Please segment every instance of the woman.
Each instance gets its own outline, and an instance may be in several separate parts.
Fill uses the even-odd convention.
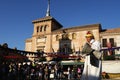
[[[101,55],[100,51],[101,47],[100,46],[100,42],[95,40],[93,35],[89,30],[86,35],[86,41],[87,41],[83,48],[82,53],[86,54],[85,55],[85,59],[84,68],[81,78],[81,80],[101,80],[101,68],[102,70],[101,61]]]

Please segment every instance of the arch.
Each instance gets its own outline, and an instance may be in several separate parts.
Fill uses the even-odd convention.
[[[72,39],[76,39],[76,33],[73,33],[72,35]]]
[[[40,32],[42,32],[43,26],[40,27]]]
[[[44,31],[48,30],[47,29],[47,25],[44,26]]]
[[[60,40],[59,39],[59,35],[56,35],[56,41]]]
[[[37,26],[36,31],[39,32],[39,26]]]

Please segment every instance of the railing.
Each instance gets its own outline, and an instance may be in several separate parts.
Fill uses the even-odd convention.
[[[4,48],[4,47],[0,46],[0,56],[4,56],[5,58],[13,58],[14,59],[14,58],[28,58],[26,57],[27,54],[34,54],[34,55],[38,55],[30,58],[39,58],[43,56],[39,56],[44,54],[44,57],[54,57],[55,58],[55,57],[59,57],[59,58],[79,58],[82,57],[80,55],[75,55],[73,54],[73,55],[69,55],[69,54],[62,54],[62,53],[40,53],[40,52],[29,52],[30,51],[16,50],[16,49],[11,49],[11,48]],[[113,48],[103,48],[103,49],[101,49],[101,52],[103,52],[106,51],[109,52],[111,49],[113,52],[114,50],[119,50],[120,49],[120,47],[113,47]],[[113,56],[115,56],[116,58],[120,58],[120,54],[114,54]],[[8,56],[7,54],[9,54]],[[21,57],[19,57],[20,55]],[[80,54],[80,53],[77,53]],[[11,53],[12,53],[12,54]],[[11,54],[11,55],[10,54]],[[107,55],[106,55],[107,56]]]

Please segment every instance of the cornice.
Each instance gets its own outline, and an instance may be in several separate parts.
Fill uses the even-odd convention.
[[[113,32],[115,33],[111,32],[102,32],[101,31],[100,36],[107,36],[111,35],[109,36],[114,35],[120,35],[120,32]]]
[[[32,21],[32,23],[42,22],[51,20],[52,19],[54,18],[50,16],[45,16],[47,17],[37,19]]]
[[[92,24],[90,25],[78,26],[71,27],[69,28],[65,28],[57,30],[55,30],[51,33],[55,34],[58,33],[58,34],[66,32],[66,33],[73,32],[82,31],[87,30],[91,30],[96,29],[101,30],[101,25],[99,24]]]
[[[54,21],[55,22],[62,27],[63,27],[56,19],[50,16],[45,16],[47,17],[37,19],[32,21],[33,24],[36,23],[48,21]]]
[[[107,29],[100,32],[101,37],[102,36],[105,35],[120,35],[120,28],[115,28],[111,29]]]
[[[32,39],[30,38],[28,39],[26,39],[25,42],[32,42]]]

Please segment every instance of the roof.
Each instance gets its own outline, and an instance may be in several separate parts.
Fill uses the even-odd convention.
[[[59,29],[53,31],[53,33],[59,33],[64,31],[67,32],[71,31],[69,32],[74,31],[86,29],[97,29],[101,30],[101,24],[91,24],[89,25],[77,26],[67,28],[63,28]]]
[[[101,24],[97,23],[99,24],[92,24],[79,26],[75,26],[67,28],[65,29],[74,29],[77,28],[75,29],[82,28],[88,28],[92,27],[96,28],[94,27],[102,29],[101,28]]]
[[[61,26],[62,27],[63,27],[56,19],[50,16],[45,16],[44,18],[40,18],[32,21],[32,23],[35,23],[47,21],[51,20],[55,22]]]
[[[101,31],[104,33],[120,33],[120,28],[112,28],[114,29],[109,29]]]
[[[107,29],[103,30],[100,32],[100,36],[110,36],[119,35],[120,33],[120,28],[114,28],[112,29]]]
[[[54,19],[54,18],[50,16],[45,16],[47,17],[37,19],[32,21],[32,23],[35,23],[45,21]]]

